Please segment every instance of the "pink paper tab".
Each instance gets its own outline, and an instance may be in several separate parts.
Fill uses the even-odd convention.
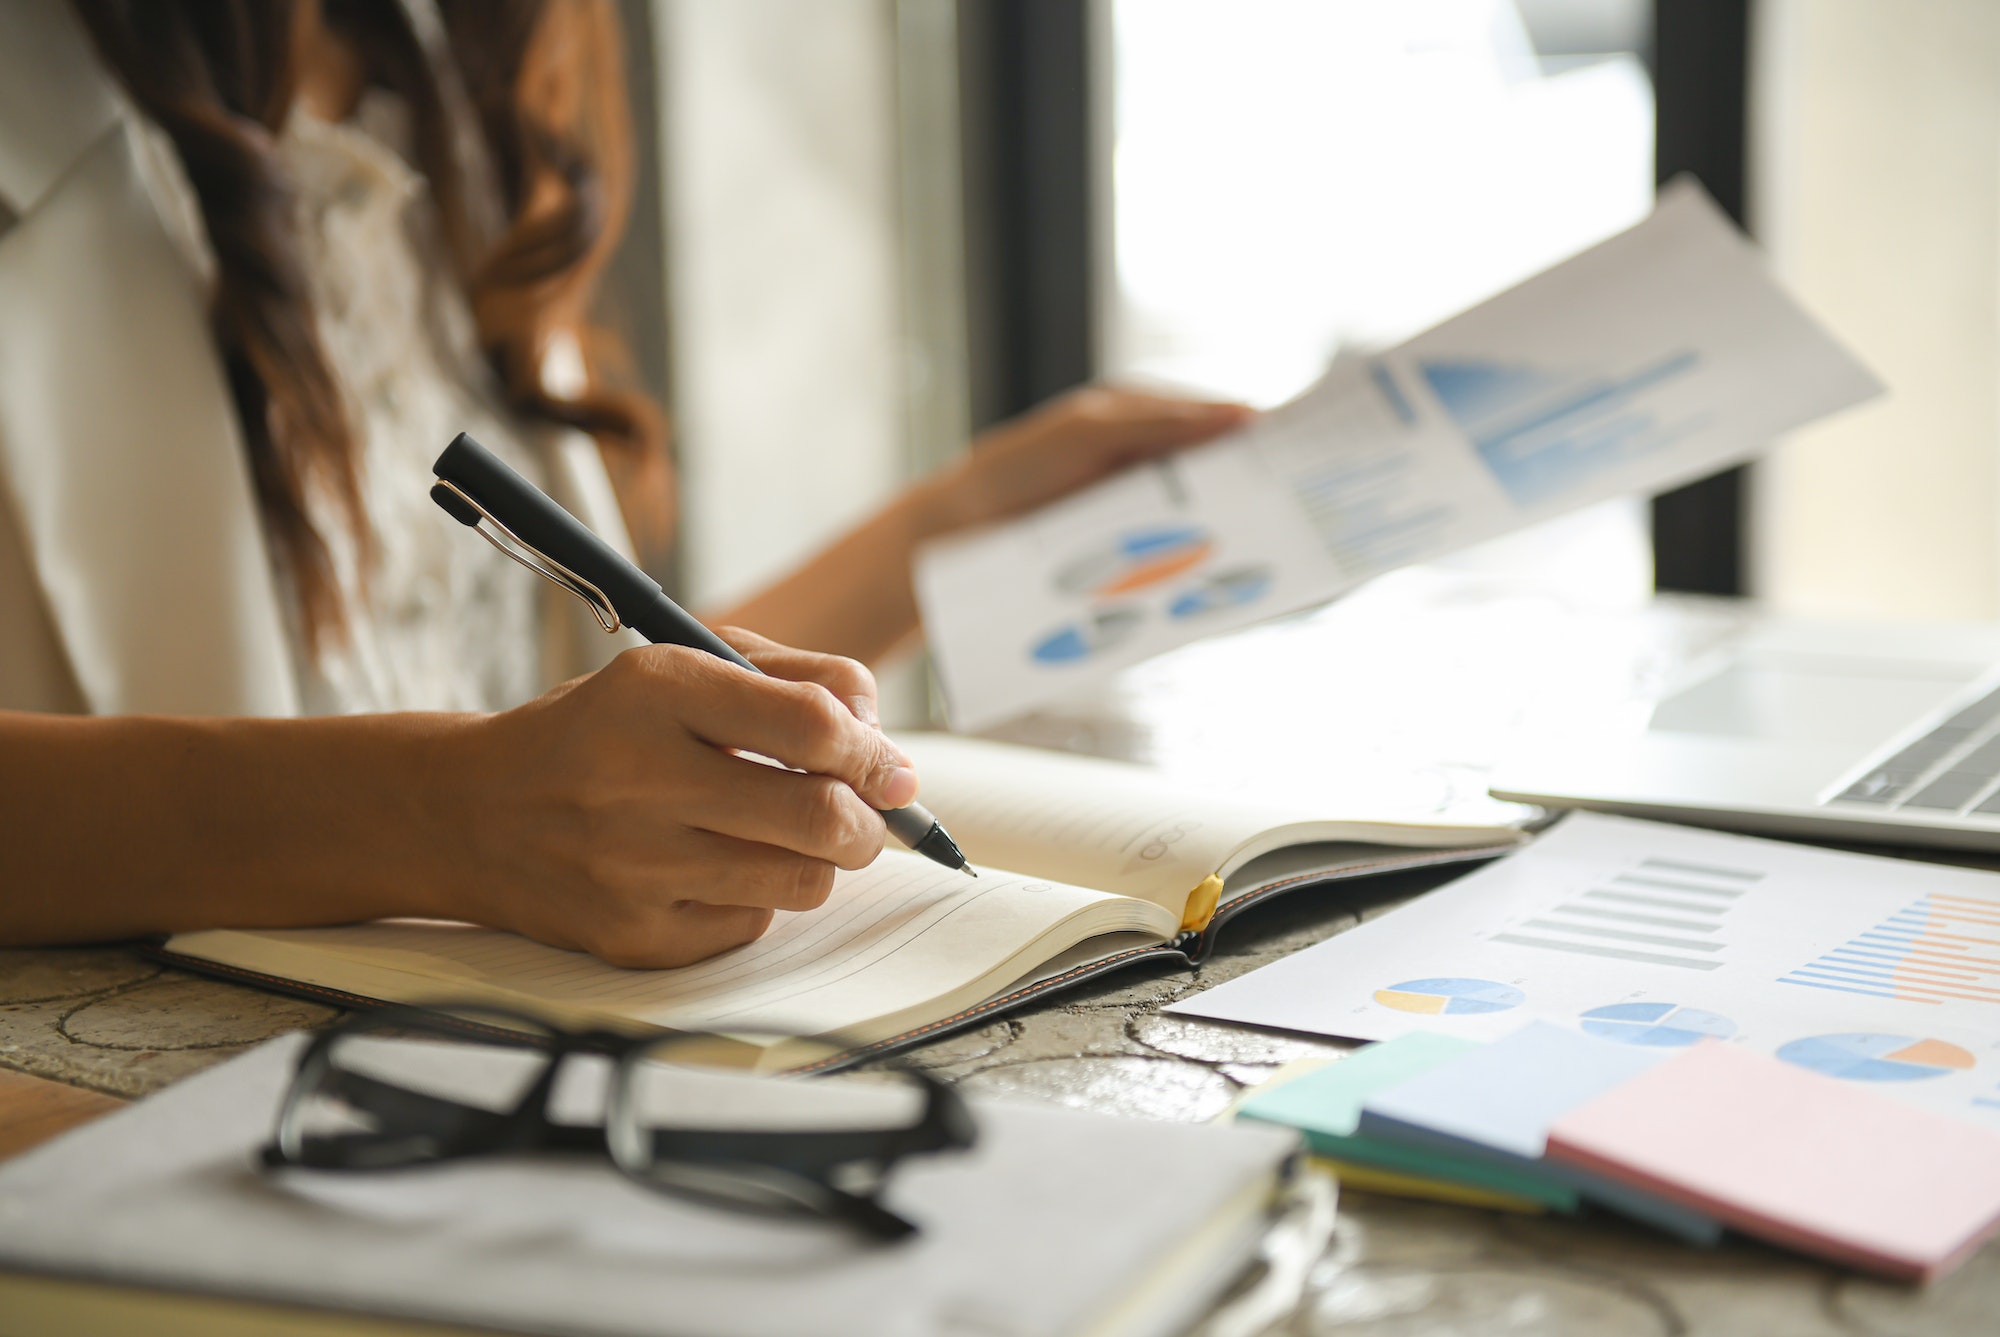
[[[1694,1206],[1734,1228],[1780,1245],[1902,1279],[1931,1280],[1965,1260],[2000,1224],[2000,1135],[1889,1099],[1873,1091],[1717,1041],[1700,1043],[1561,1118],[1549,1134],[1548,1155]]]

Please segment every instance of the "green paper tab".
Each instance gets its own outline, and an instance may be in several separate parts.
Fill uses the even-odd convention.
[[[1324,1155],[1417,1175],[1450,1180],[1524,1198],[1566,1213],[1578,1209],[1577,1192],[1532,1172],[1459,1156],[1445,1151],[1363,1136],[1357,1131],[1364,1102],[1480,1046],[1478,1041],[1435,1033],[1416,1032],[1366,1047],[1349,1057],[1248,1096],[1237,1109],[1237,1116],[1301,1130],[1312,1150]]]

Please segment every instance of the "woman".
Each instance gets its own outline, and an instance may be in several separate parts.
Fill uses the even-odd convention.
[[[923,539],[1034,507],[1131,462],[1207,439],[1241,421],[1239,408],[1089,389],[994,432],[957,467],[917,485],[768,591],[710,618],[769,678],[669,647],[626,648],[429,510],[427,461],[456,430],[469,430],[617,543],[665,532],[670,496],[652,411],[605,375],[606,343],[585,318],[593,286],[618,232],[630,175],[613,15],[599,0],[81,0],[0,7],[0,608],[1,941],[58,942],[219,925],[284,927],[415,913],[487,922],[627,965],[679,965],[755,938],[776,912],[819,905],[837,868],[865,865],[882,844],[877,808],[909,802],[918,777],[874,727],[872,661],[916,633],[908,558]],[[778,758],[796,773],[754,764],[735,749]]]

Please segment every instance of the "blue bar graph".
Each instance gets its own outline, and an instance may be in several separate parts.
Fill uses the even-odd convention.
[[[1933,1004],[1959,1000],[2000,1003],[2000,901],[1934,893],[1779,978],[1782,984]]]
[[[1521,365],[1469,359],[1425,361],[1418,369],[1440,405],[1466,433],[1495,478],[1517,503],[1528,506],[1559,496],[1591,475],[1633,456],[1662,448],[1703,423],[1666,424],[1646,399],[1646,392],[1695,370],[1699,355],[1687,350],[1621,374],[1596,371],[1552,371]]]

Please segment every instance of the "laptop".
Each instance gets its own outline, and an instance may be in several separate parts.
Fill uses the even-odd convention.
[[[1497,767],[1489,784],[1494,797],[1554,807],[1578,807],[1755,832],[1900,845],[2000,850],[2000,624],[1871,624],[1775,619],[1759,620],[1657,702],[1644,729],[1622,733],[1600,730],[1541,739]]]

